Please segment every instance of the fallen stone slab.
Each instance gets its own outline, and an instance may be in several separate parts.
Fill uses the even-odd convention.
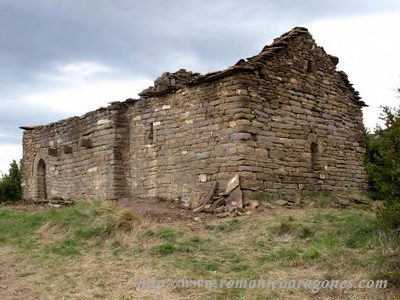
[[[233,190],[232,190],[226,200],[227,204],[229,205],[234,202],[236,203],[237,207],[243,208],[243,194],[239,186],[238,186]]]
[[[287,205],[289,202],[285,200],[278,200],[274,202],[276,203],[275,204],[283,206]]]
[[[239,176],[237,173],[235,176],[228,181],[225,193],[228,194],[229,194],[235,189],[240,186],[240,183]]]
[[[202,205],[192,210],[193,213],[198,213],[204,210],[204,205]]]
[[[218,213],[225,212],[227,210],[227,206],[221,206],[219,207],[215,209],[214,208],[214,213]]]
[[[205,204],[210,204],[212,201],[214,195],[216,191],[217,186],[217,182],[214,182],[210,187],[203,195],[200,200],[200,203]]]
[[[213,202],[211,205],[211,207],[213,210],[219,207],[224,205],[226,203],[226,199],[223,197],[221,197],[214,201]]]
[[[218,218],[224,218],[229,216],[231,214],[228,212],[222,212],[224,213],[220,213],[216,215]]]

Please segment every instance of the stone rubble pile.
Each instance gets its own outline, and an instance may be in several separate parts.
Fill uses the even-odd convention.
[[[281,206],[288,207],[293,207],[298,204],[302,202],[301,201],[299,198],[288,198],[286,199],[280,199],[274,202],[274,204]]]
[[[55,196],[50,199],[46,199],[36,200],[34,203],[34,204],[39,205],[47,205],[53,207],[58,207],[56,208],[73,205],[75,203],[70,199],[62,199],[64,198],[57,196]]]
[[[367,200],[362,198],[358,196],[348,195],[342,195],[338,194],[333,197],[332,202],[332,207],[337,208],[346,208],[352,205],[370,205],[370,204]]]
[[[161,95],[178,89],[184,87],[188,83],[196,79],[201,76],[200,73],[195,73],[181,69],[174,73],[166,72],[164,73],[154,81],[154,86],[148,88],[142,91],[139,95],[143,98],[147,98]]]
[[[237,174],[227,182],[227,186],[225,191],[215,195],[216,184],[203,196],[200,202],[199,206],[192,210],[195,213],[205,212],[206,213],[215,214],[216,216],[221,218],[231,216],[236,216],[249,215],[253,211],[259,206],[259,201],[251,200],[244,203],[243,198],[243,193],[240,186],[240,182],[239,175]]]

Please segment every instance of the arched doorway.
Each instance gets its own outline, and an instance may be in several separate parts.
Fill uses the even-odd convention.
[[[37,166],[37,198],[40,199],[47,199],[46,180],[46,165],[43,159],[40,159]]]

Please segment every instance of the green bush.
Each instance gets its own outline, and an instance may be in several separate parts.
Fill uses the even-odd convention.
[[[18,163],[14,160],[10,165],[9,172],[1,177],[0,182],[0,202],[12,201],[16,201],[20,200],[22,195],[21,184],[21,180],[20,167]]]
[[[400,203],[399,201],[397,202],[386,202],[383,208],[379,209],[377,213],[377,216],[380,224],[383,228],[394,229],[399,229],[400,231]]]
[[[380,118],[385,122],[385,128],[377,127],[373,133],[366,133],[367,152],[365,164],[369,177],[370,190],[373,198],[387,201],[391,203],[400,201],[400,108],[396,109],[387,107],[383,107],[383,112]]]
[[[391,229],[396,229],[400,228],[400,108],[383,107],[383,112],[380,118],[385,124],[384,128],[377,126],[373,133],[366,133],[367,151],[365,162],[366,170],[368,174],[371,196],[375,199],[385,200],[383,208],[378,211],[377,216],[381,226]]]

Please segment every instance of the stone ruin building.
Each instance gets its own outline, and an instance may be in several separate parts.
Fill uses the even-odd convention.
[[[40,126],[24,126],[22,172],[23,198],[35,201],[58,199],[79,200],[89,198],[111,199],[149,197],[172,199],[179,198],[186,202],[223,191],[231,177],[240,178],[240,189],[247,195],[256,192],[286,196],[322,190],[364,190],[366,186],[366,175],[362,165],[365,151],[362,116],[362,107],[366,106],[352,86],[344,72],[335,70],[339,58],[327,54],[322,47],[318,46],[306,28],[296,27],[275,40],[255,56],[239,60],[235,65],[224,70],[203,75],[182,69],[174,73],[165,73],[154,81],[154,86],[139,93],[140,98],[117,102],[83,115]]]

